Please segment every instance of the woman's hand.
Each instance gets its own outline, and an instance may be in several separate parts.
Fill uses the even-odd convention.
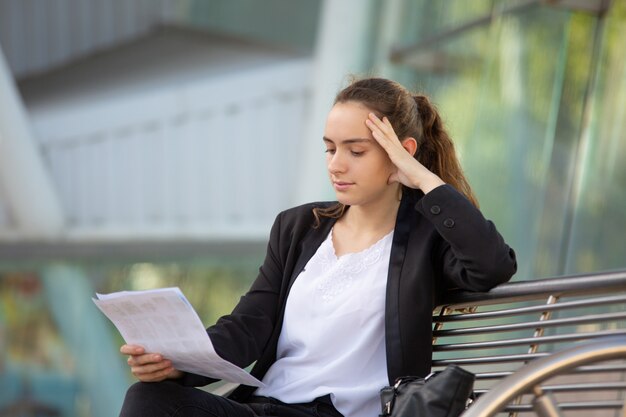
[[[121,345],[120,352],[129,356],[127,362],[131,368],[131,373],[141,381],[146,382],[158,382],[167,379],[173,379],[182,377],[182,372],[173,367],[171,361],[165,359],[162,355],[155,353],[146,353],[143,347],[136,345],[125,345]]]
[[[444,183],[438,176],[429,170],[416,159],[413,155],[417,150],[417,143],[414,138],[405,138],[402,143],[397,136],[389,120],[384,116],[382,120],[370,112],[366,124],[371,131],[375,139],[387,153],[392,162],[398,170],[388,178],[389,183],[398,182],[408,187],[421,189],[425,194]]]

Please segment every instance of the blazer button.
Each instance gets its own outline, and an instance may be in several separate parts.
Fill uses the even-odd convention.
[[[430,212],[435,215],[439,214],[441,211],[441,210],[440,206],[436,205],[434,205],[430,208]]]
[[[444,220],[443,225],[448,228],[452,228],[453,227],[455,223],[453,219],[449,218],[448,218]]]

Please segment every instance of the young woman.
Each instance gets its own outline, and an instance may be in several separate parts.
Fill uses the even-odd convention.
[[[483,217],[461,169],[452,144],[437,113],[426,97],[409,93],[404,87],[390,80],[375,78],[355,81],[339,93],[328,116],[324,134],[328,172],[338,202],[306,204],[280,213],[272,227],[266,258],[250,290],[229,315],[222,318],[207,331],[219,355],[243,368],[255,362],[251,373],[266,384],[265,388],[240,387],[227,399],[190,387],[205,385],[215,380],[174,370],[168,360],[157,353],[146,353],[141,346],[124,345],[121,349],[139,382],[128,390],[121,416],[319,416],[374,417],[380,413],[379,390],[401,376],[429,374],[431,358],[431,314],[439,294],[453,286],[482,292],[510,279],[516,270],[515,256],[490,221]]]

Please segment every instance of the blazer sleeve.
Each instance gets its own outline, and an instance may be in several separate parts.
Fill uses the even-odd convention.
[[[451,288],[455,287],[475,291],[486,291],[499,284],[508,281],[516,271],[517,267],[515,252],[508,246],[491,221],[485,219],[480,210],[451,186],[446,184],[436,188],[424,196],[417,204],[416,209],[432,223],[443,239],[435,257],[442,263],[444,287]]]
[[[283,269],[279,252],[281,231],[281,213],[276,219],[272,227],[266,255],[257,277],[249,290],[240,300],[231,314],[221,317],[216,324],[208,328],[207,332],[219,356],[243,368],[248,366],[258,359],[263,351],[274,329],[278,314],[279,306],[279,297],[283,273]],[[214,379],[186,372],[178,382],[188,386],[202,386],[217,381]]]

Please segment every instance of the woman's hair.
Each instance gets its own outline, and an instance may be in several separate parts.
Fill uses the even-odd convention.
[[[400,141],[410,136],[417,141],[417,150],[414,157],[428,169],[465,196],[471,202],[478,207],[478,202],[467,180],[464,175],[451,140],[435,107],[426,96],[419,94],[413,94],[397,82],[381,78],[367,78],[354,81],[337,94],[334,103],[356,102],[365,106],[374,112],[379,118],[387,117],[392,125]],[[342,216],[345,210],[345,206],[339,203],[326,208],[317,208],[313,210],[316,220],[316,226],[319,225],[319,216],[337,218]]]

